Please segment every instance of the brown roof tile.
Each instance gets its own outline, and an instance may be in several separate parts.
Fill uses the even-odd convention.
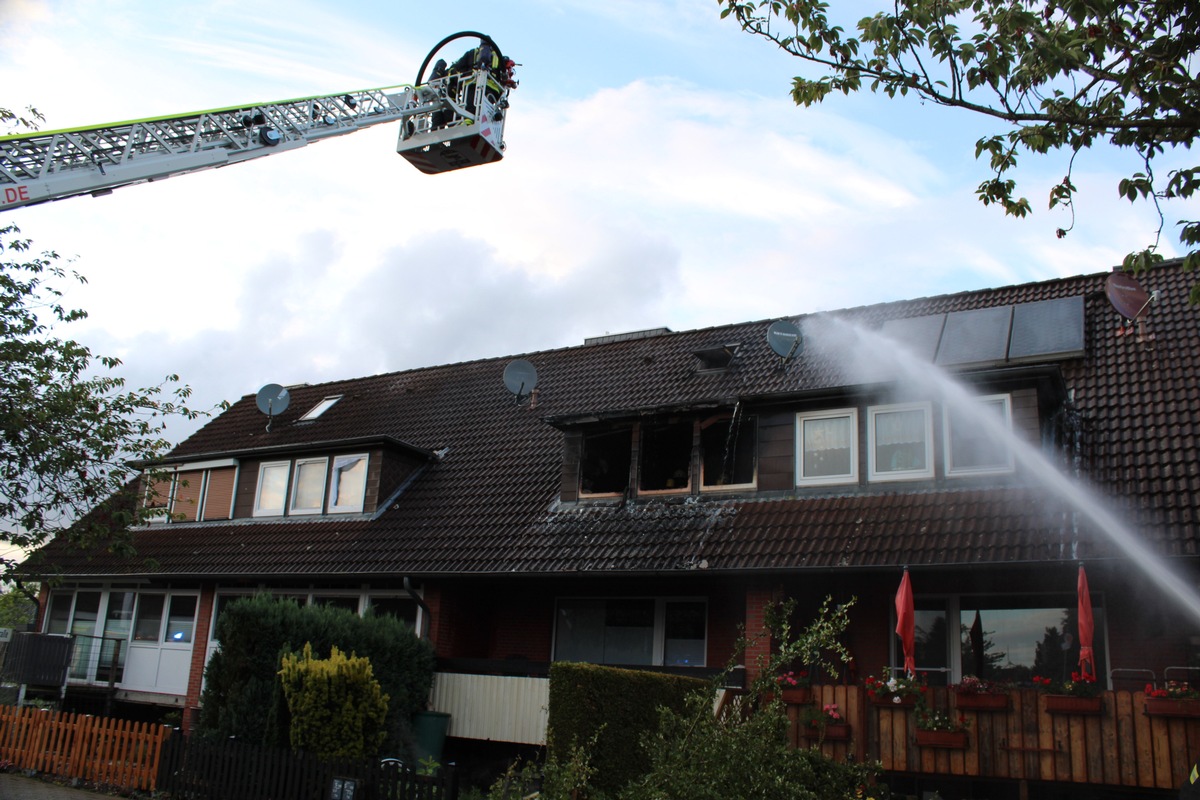
[[[612,505],[558,504],[562,433],[546,422],[586,415],[625,415],[658,409],[729,406],[741,398],[766,398],[838,387],[837,367],[805,352],[784,370],[767,346],[765,321],[526,354],[540,372],[536,406],[517,406],[500,379],[508,359],[491,359],[291,388],[292,404],[268,431],[250,395],[175,448],[174,459],[300,447],[351,438],[388,438],[429,452],[449,449],[378,519],[242,521],[229,524],[174,524],[137,533],[137,559],[71,551],[58,542],[47,547],[44,558],[74,574],[286,575],[620,572],[761,570],[1036,561],[1108,553],[1108,546],[1086,536],[1073,548],[1073,521],[1058,502],[1023,486],[882,492],[645,502]],[[1145,287],[1161,291],[1149,321],[1152,342],[1117,333],[1121,321],[1103,296],[1106,273],[851,309],[842,314],[874,326],[890,319],[1082,295],[1085,299],[1087,355],[1059,364],[1082,420],[1081,467],[1129,520],[1167,553],[1195,555],[1198,539],[1196,505],[1200,492],[1200,388],[1200,324],[1186,297],[1192,277],[1169,265],[1142,276]],[[737,357],[726,371],[697,372],[694,351],[740,342]],[[344,398],[313,423],[296,422],[320,398],[341,393]]]

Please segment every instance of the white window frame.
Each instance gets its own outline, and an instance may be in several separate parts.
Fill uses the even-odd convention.
[[[324,498],[328,481],[329,461],[327,457],[297,458],[292,468],[289,497],[287,502],[288,516],[317,515],[324,513]],[[305,466],[320,464],[321,484],[317,492],[318,502],[316,508],[300,508],[296,506],[298,484]]]
[[[872,482],[887,482],[932,479],[935,473],[932,412],[932,404],[928,402],[917,402],[867,407],[868,480]],[[882,414],[902,412],[920,409],[924,414],[925,458],[925,467],[921,469],[898,470],[881,472],[877,469],[876,428],[876,417]]]
[[[947,477],[958,477],[993,474],[1013,473],[1015,466],[1013,447],[1006,445],[1007,454],[1006,463],[998,466],[964,467],[956,468],[953,463],[952,448],[951,414],[943,408],[943,437],[945,470]],[[1013,424],[1011,396],[1005,393],[975,397],[974,401],[984,404],[1000,402],[1001,406],[1001,413],[1006,430],[1011,433]]]
[[[289,503],[288,493],[291,483],[292,461],[263,462],[259,465],[256,486],[254,505],[252,515],[256,517],[265,516],[284,516]],[[277,468],[282,467],[286,472],[284,483],[284,494],[279,508],[263,508],[261,503],[264,478],[270,468]]]
[[[795,451],[796,455],[795,482],[796,486],[810,486],[858,483],[859,477],[859,443],[858,412],[857,408],[846,408],[796,413]],[[840,475],[808,477],[803,475],[804,451],[804,423],[809,420],[835,419],[836,418],[848,418],[850,422],[851,436],[849,473]]]
[[[645,600],[654,602],[654,617],[651,650],[651,662],[648,666],[664,666],[666,643],[666,607],[668,603],[703,603],[705,611],[705,630],[703,643],[704,663],[691,666],[701,668],[707,666],[707,658],[710,639],[711,604],[709,598],[704,596],[654,596],[636,595],[634,596],[561,596],[556,599],[554,617],[555,621],[551,645],[551,659],[556,660],[558,633],[558,611],[560,603],[575,601],[600,601]]]
[[[328,513],[362,513],[365,501],[365,491],[370,462],[369,454],[364,453],[338,455],[333,457],[333,466],[329,473],[328,484]],[[337,479],[339,463],[350,461],[356,459],[362,459],[364,464],[362,483],[358,487],[357,502],[350,504],[343,503],[335,505],[335,491],[337,487]]]
[[[298,422],[314,421],[340,400],[344,396],[339,394],[325,397],[306,413],[299,418]]]

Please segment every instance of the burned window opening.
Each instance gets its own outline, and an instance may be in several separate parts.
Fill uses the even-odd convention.
[[[625,427],[602,432],[585,434],[582,441],[580,473],[580,489],[582,494],[621,494],[628,488],[629,475],[632,452],[632,428]]]
[[[693,422],[689,420],[663,423],[647,423],[642,425],[639,491],[682,491],[690,488],[690,470],[693,435]]]
[[[740,415],[736,418],[728,415],[707,419],[701,426],[702,470],[702,488],[741,485],[751,485],[755,482],[756,448],[756,417]]]

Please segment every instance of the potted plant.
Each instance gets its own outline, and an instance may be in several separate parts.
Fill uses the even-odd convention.
[[[1011,701],[1009,694],[1011,686],[1003,682],[990,681],[974,676],[965,676],[961,682],[952,686],[956,699],[956,706],[959,710],[998,711],[1009,710]]]
[[[777,693],[785,704],[807,704],[812,700],[810,672],[806,669],[797,671],[791,670],[780,674],[776,678]]]
[[[967,748],[967,732],[968,722],[960,712],[956,715],[946,710],[933,710],[922,697],[915,707],[914,716],[916,731],[916,744],[923,747],[962,749]]]
[[[1167,681],[1163,688],[1157,688],[1150,684],[1145,686],[1145,714],[1149,716],[1188,717],[1200,717],[1200,692],[1184,682],[1174,681]]]
[[[1032,680],[1038,690],[1045,693],[1045,709],[1048,714],[1098,715],[1102,713],[1101,689],[1094,676],[1073,672],[1069,680],[1057,683],[1048,678],[1034,676]]]
[[[889,667],[884,667],[881,679],[869,675],[864,682],[868,698],[872,704],[883,705],[913,706],[926,690],[925,681],[917,677],[904,674],[895,675]]]
[[[808,737],[817,739],[819,743],[824,740],[849,740],[851,726],[844,718],[839,709],[837,704],[826,704],[819,709],[814,706],[807,710],[803,717]]]

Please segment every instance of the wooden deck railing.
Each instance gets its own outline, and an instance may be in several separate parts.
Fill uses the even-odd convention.
[[[0,706],[0,758],[17,768],[33,770],[51,775],[79,779],[123,790],[154,790],[163,745],[174,729],[165,726],[35,709]]]
[[[1057,713],[1047,709],[1048,697],[1030,689],[1010,692],[1007,710],[961,710],[969,725],[964,748],[919,746],[912,708],[906,706],[873,704],[861,687],[851,686],[814,686],[813,705],[835,703],[852,726],[848,740],[820,742],[823,751],[838,758],[849,755],[881,761],[886,772],[1025,781],[1062,782],[1132,788],[1178,790],[1200,752],[1200,705],[1173,704],[1147,712],[1143,692],[1118,691],[1102,693],[1099,713]],[[817,744],[815,734],[803,729],[801,706],[789,706],[794,744],[807,747]],[[932,707],[959,711],[957,697],[947,688],[930,688],[926,697]]]

